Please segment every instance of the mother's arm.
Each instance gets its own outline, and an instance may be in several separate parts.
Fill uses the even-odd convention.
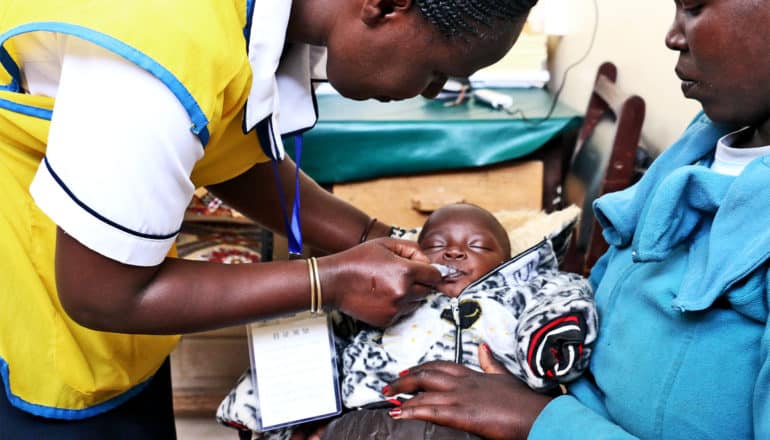
[[[478,349],[482,366],[488,373],[480,373],[450,362],[431,362],[413,368],[389,386],[388,394],[423,392],[404,403],[393,416],[398,418],[426,420],[476,434],[492,440],[541,439],[606,439],[629,440],[634,438],[620,427],[588,408],[572,396],[566,395],[554,399],[548,396],[536,393],[510,374],[487,374],[490,372],[499,372],[503,369],[493,361],[490,353],[482,348]]]
[[[767,386],[770,380],[770,322],[765,322],[765,329],[760,348],[760,359],[761,365],[757,379],[753,399],[754,429],[755,439],[770,438],[770,387]],[[766,301],[770,302],[770,291],[766,288],[765,295]],[[767,275],[766,286],[770,286],[770,270]]]
[[[430,362],[414,367],[390,385],[386,394],[391,395],[424,391],[404,403],[392,415],[396,418],[425,420],[482,436],[488,439],[512,440],[526,438],[537,416],[552,398],[532,391],[517,378],[509,374],[493,360],[486,346],[479,346],[479,356],[482,366],[488,373],[481,373],[455,363],[440,361]]]

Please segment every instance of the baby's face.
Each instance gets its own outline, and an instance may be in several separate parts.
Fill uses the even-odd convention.
[[[465,287],[485,274],[509,257],[505,232],[489,213],[471,205],[450,205],[435,212],[425,224],[418,243],[423,251],[434,262],[455,268],[457,272],[444,278],[437,287],[439,291],[449,296],[456,297]]]

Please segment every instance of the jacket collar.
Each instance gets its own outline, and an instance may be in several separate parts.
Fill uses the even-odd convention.
[[[550,239],[546,238],[545,239],[523,252],[503,262],[491,270],[485,275],[467,286],[462,293],[479,290],[485,290],[488,282],[501,277],[505,279],[508,285],[514,285],[524,283],[535,277],[542,271],[548,269],[556,269],[559,265]]]

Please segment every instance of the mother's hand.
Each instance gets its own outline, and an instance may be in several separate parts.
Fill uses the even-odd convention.
[[[439,361],[429,362],[413,368],[387,387],[387,395],[394,395],[400,393],[419,394],[405,402],[392,413],[395,418],[424,420],[476,434],[489,439],[509,440],[526,438],[536,418],[552,398],[533,391],[522,382],[510,374],[491,374],[505,371],[492,357],[487,348],[483,345],[479,350],[480,361],[486,373],[480,373],[455,363]]]

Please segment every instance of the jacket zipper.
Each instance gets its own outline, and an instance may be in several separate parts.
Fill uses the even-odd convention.
[[[624,287],[620,285],[626,283],[628,278],[634,270],[639,270],[640,264],[632,262],[628,267],[624,268],[616,282],[613,286],[609,297],[607,301],[607,310],[613,310],[618,297],[622,287]]]
[[[451,309],[456,331],[455,346],[455,351],[454,362],[458,363],[462,363],[462,329],[460,317],[459,305],[459,301],[457,297],[452,297],[450,300]]]

